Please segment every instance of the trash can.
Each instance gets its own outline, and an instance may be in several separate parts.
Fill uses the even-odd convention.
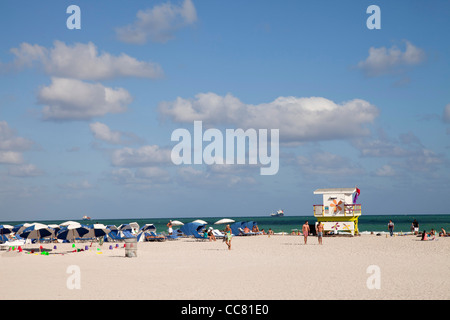
[[[133,238],[126,238],[125,241],[125,257],[137,257],[137,238],[135,237],[131,237]]]

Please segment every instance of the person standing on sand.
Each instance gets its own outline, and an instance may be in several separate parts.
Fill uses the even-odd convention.
[[[388,227],[389,233],[390,231],[390,235],[392,238],[394,229],[394,224],[391,219],[390,221],[389,219]]]
[[[229,225],[227,225],[225,229],[225,241],[228,247],[228,250],[231,250],[231,245],[232,233],[231,229]]]
[[[170,234],[171,236],[173,232],[172,225],[172,220],[170,220],[167,225],[168,229],[169,236]]]
[[[307,242],[307,238],[309,234],[310,230],[309,226],[308,221],[305,221],[305,223],[302,227],[302,232],[304,236],[304,243],[306,246]]]
[[[318,237],[318,241],[321,246],[322,244],[323,232],[324,228],[323,224],[320,222],[319,222],[316,228],[317,233]]]

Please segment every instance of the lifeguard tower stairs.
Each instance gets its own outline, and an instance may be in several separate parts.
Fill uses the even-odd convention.
[[[361,215],[361,204],[354,203],[359,195],[360,190],[356,187],[354,188],[342,188],[320,189],[315,190],[313,194],[319,194],[323,195],[323,204],[313,206],[315,216],[318,222],[323,222],[325,233],[348,233],[353,235],[359,233],[358,226],[358,219]]]

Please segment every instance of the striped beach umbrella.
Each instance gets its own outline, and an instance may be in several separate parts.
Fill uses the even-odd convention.
[[[95,238],[104,236],[110,232],[112,231],[105,226],[106,225],[100,224],[93,224],[88,226],[89,231],[82,237],[87,238]]]
[[[0,225],[0,235],[8,234],[12,232],[13,226],[9,225]]]
[[[28,239],[41,239],[41,238],[50,236],[53,234],[53,230],[46,225],[45,224],[37,223],[32,223],[29,227],[25,229],[20,233],[20,237]]]
[[[24,230],[30,226],[32,225],[29,223],[22,223],[24,224],[19,224],[14,226],[12,230],[14,232],[19,234]]]
[[[74,223],[62,228],[57,234],[57,238],[63,240],[74,240],[78,238],[81,238],[90,231],[89,230],[88,228],[78,223]]]

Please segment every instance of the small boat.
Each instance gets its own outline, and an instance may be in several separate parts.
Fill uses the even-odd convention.
[[[82,220],[91,220],[91,217],[85,215],[85,216],[82,217]]]
[[[283,217],[284,215],[284,211],[280,209],[280,211],[279,209],[276,213],[272,213],[271,216],[272,217]]]

